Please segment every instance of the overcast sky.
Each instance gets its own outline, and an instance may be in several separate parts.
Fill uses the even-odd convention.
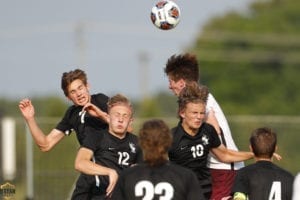
[[[1,66],[0,95],[4,97],[17,98],[30,97],[38,95],[55,94],[63,96],[60,86],[60,80],[63,72],[79,68],[85,69],[88,75],[92,93],[100,92],[111,95],[119,92],[136,99],[147,93],[150,95],[161,90],[167,90],[168,83],[163,71],[167,58],[174,54],[182,53],[195,39],[196,34],[200,32],[202,27],[213,17],[223,15],[227,12],[233,10],[245,13],[248,5],[255,0],[175,0],[181,10],[181,21],[175,29],[167,31],[157,29],[150,20],[150,10],[156,1],[142,0],[114,0],[110,1],[92,0],[85,1],[79,0],[53,0],[49,1],[31,0],[21,1],[11,0],[7,1],[1,0],[0,14],[0,60]],[[142,55],[146,56],[145,62],[141,60]]]

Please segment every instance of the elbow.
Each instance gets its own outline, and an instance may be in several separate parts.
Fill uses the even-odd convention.
[[[48,146],[42,146],[40,145],[38,146],[41,152],[48,152],[52,149]]]
[[[82,167],[83,169],[82,163],[78,160],[76,158],[74,165],[75,170],[79,172],[82,172]]]

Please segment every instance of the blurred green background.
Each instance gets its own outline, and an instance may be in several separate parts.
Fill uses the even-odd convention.
[[[299,79],[300,71],[300,0],[272,0],[270,1],[258,1],[252,4],[247,13],[231,13],[212,19],[198,35],[194,43],[182,51],[195,53],[199,59],[201,83],[206,84],[221,106],[228,119],[234,139],[240,150],[248,150],[248,139],[252,130],[262,126],[268,126],[274,129],[278,134],[278,153],[283,156],[283,161],[274,162],[295,174],[300,171],[300,160],[298,156],[300,141],[300,92],[300,83]],[[74,161],[78,146],[74,133],[67,137],[50,152],[46,154],[42,153],[33,144],[34,156],[34,183],[35,199],[67,199],[72,191],[72,187],[79,173],[74,170]],[[138,130],[142,122],[150,118],[160,118],[166,120],[171,127],[177,124],[176,113],[176,98],[165,88],[155,94],[141,99],[132,99],[135,111],[134,131]],[[0,97],[0,116],[11,117],[17,120],[17,177],[14,183],[16,187],[16,199],[26,199],[26,187],[25,126],[18,110],[18,100]],[[36,96],[31,99],[36,109],[36,116],[44,131],[49,132],[63,114],[69,104],[66,99],[48,94],[48,96]],[[245,164],[253,163],[252,159]],[[4,182],[0,176],[0,183]]]

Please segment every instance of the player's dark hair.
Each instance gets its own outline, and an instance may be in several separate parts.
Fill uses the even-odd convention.
[[[116,105],[123,105],[128,106],[132,111],[132,105],[128,98],[121,94],[117,94],[113,96],[108,100],[107,105],[108,109],[108,113],[109,112],[111,108],[115,106]]]
[[[276,149],[277,141],[277,136],[275,132],[271,129],[266,127],[261,127],[263,128],[258,128],[253,131],[250,138],[250,142],[253,152],[257,158],[271,158]]]
[[[68,96],[68,88],[70,84],[74,81],[78,79],[82,81],[84,85],[87,85],[87,78],[86,74],[83,70],[79,69],[76,69],[68,72],[64,72],[62,75],[61,82],[61,88],[63,91],[65,96]]]
[[[171,77],[174,81],[179,81],[177,80],[183,79],[187,82],[199,82],[199,69],[197,60],[195,55],[188,53],[184,54],[177,55],[175,54],[170,57],[167,61],[166,66],[164,69],[164,71],[166,75]]]
[[[201,103],[206,104],[209,92],[208,87],[204,85],[200,85],[195,82],[193,82],[186,85],[179,94],[178,101],[178,116],[180,112],[181,111],[187,107],[185,106],[189,103]]]
[[[139,142],[141,149],[142,147],[145,162],[149,164],[151,166],[158,166],[163,164],[167,162],[168,160],[168,151],[170,147],[172,142],[172,138],[169,127],[166,124],[163,120],[155,119],[154,119],[144,122],[140,130],[139,131]]]

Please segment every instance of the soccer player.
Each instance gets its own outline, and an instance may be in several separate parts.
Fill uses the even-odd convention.
[[[192,82],[199,83],[199,71],[198,62],[195,55],[187,53],[186,54],[172,55],[168,60],[165,67],[164,71],[168,78],[169,82],[169,89],[172,90],[175,95],[178,96],[181,90],[188,84]],[[220,200],[225,197],[230,196],[231,190],[232,185],[236,174],[236,171],[244,166],[244,162],[225,163],[215,158],[214,154],[210,154],[209,159],[209,166],[212,179],[212,194],[211,198],[215,200]],[[214,126],[223,145],[232,150],[238,150],[233,140],[229,126],[225,116],[221,108],[211,93],[209,93],[208,96],[206,108],[206,122],[214,125]]]
[[[78,152],[75,161],[75,169],[82,173],[76,184],[76,186],[72,196],[72,200],[93,199],[105,199],[110,196],[110,195],[114,187],[109,187],[110,180],[103,171],[103,168],[114,169],[119,174],[122,170],[142,161],[143,158],[142,153],[138,145],[138,141],[137,136],[127,131],[127,130],[133,119],[132,117],[133,113],[131,104],[127,98],[121,94],[117,94],[109,99],[108,104],[108,116],[109,126],[108,130],[99,130],[89,129],[83,142],[81,147]],[[96,179],[90,177],[90,175],[96,175]]]
[[[36,121],[35,116],[35,109],[30,99],[22,99],[19,104],[19,108],[30,130],[32,136],[35,142],[41,151],[45,152],[49,151],[61,140],[67,135],[70,135],[73,130],[75,131],[79,144],[82,144],[86,134],[85,128],[92,127],[96,129],[107,129],[107,105],[108,97],[102,93],[91,95],[89,91],[90,87],[88,83],[86,73],[80,69],[76,69],[62,74],[61,83],[61,87],[67,99],[71,101],[74,104],[68,108],[60,122],[47,135],[41,130]],[[108,170],[104,169],[111,179],[111,188],[116,182],[118,177],[116,172],[113,170]]]
[[[90,87],[87,81],[87,77],[85,72],[79,69],[75,69],[75,70],[63,73],[61,80],[61,87],[67,99],[72,101],[73,105],[68,108],[62,119],[50,133],[46,134],[40,129],[35,119],[35,112],[34,107],[30,99],[24,99],[20,101],[19,108],[29,128],[35,143],[37,144],[41,151],[45,152],[49,151],[65,136],[70,134],[74,129],[79,143],[81,145],[86,133],[84,131],[86,127],[93,127],[97,129],[102,129],[107,128],[107,105],[108,97],[101,93],[93,95],[90,95],[89,90]],[[98,117],[89,114],[87,111],[94,105],[98,107]],[[85,105],[87,108],[83,109]]]
[[[201,188],[195,174],[190,170],[169,162],[168,159],[168,150],[170,147],[172,142],[172,138],[169,127],[162,120],[155,119],[144,122],[139,132],[139,144],[143,151],[144,159],[145,162],[127,169],[122,172],[119,179],[112,197],[118,200],[158,199],[191,200],[204,200],[201,190]]]
[[[170,161],[193,170],[196,174],[203,190],[205,198],[210,200],[211,194],[211,177],[209,169],[207,165],[209,152],[212,152],[220,161],[229,163],[234,162],[243,161],[254,157],[252,152],[241,152],[229,149],[226,148],[221,142],[215,128],[211,125],[205,122],[206,112],[206,97],[202,94],[208,94],[207,87],[203,86],[201,87],[197,84],[189,84],[184,87],[179,94],[178,103],[178,113],[180,120],[177,126],[172,129],[173,137],[173,142],[169,152],[169,157]]]
[[[279,167],[272,162],[272,156],[275,151],[277,147],[277,138],[276,134],[273,130],[269,128],[263,127],[254,130],[250,138],[250,148],[253,152],[255,156],[256,163],[247,166],[241,169],[237,174],[233,187],[233,200],[245,200],[249,199],[260,200],[276,199],[285,200],[289,200],[292,198],[293,182],[294,177],[291,173]]]

